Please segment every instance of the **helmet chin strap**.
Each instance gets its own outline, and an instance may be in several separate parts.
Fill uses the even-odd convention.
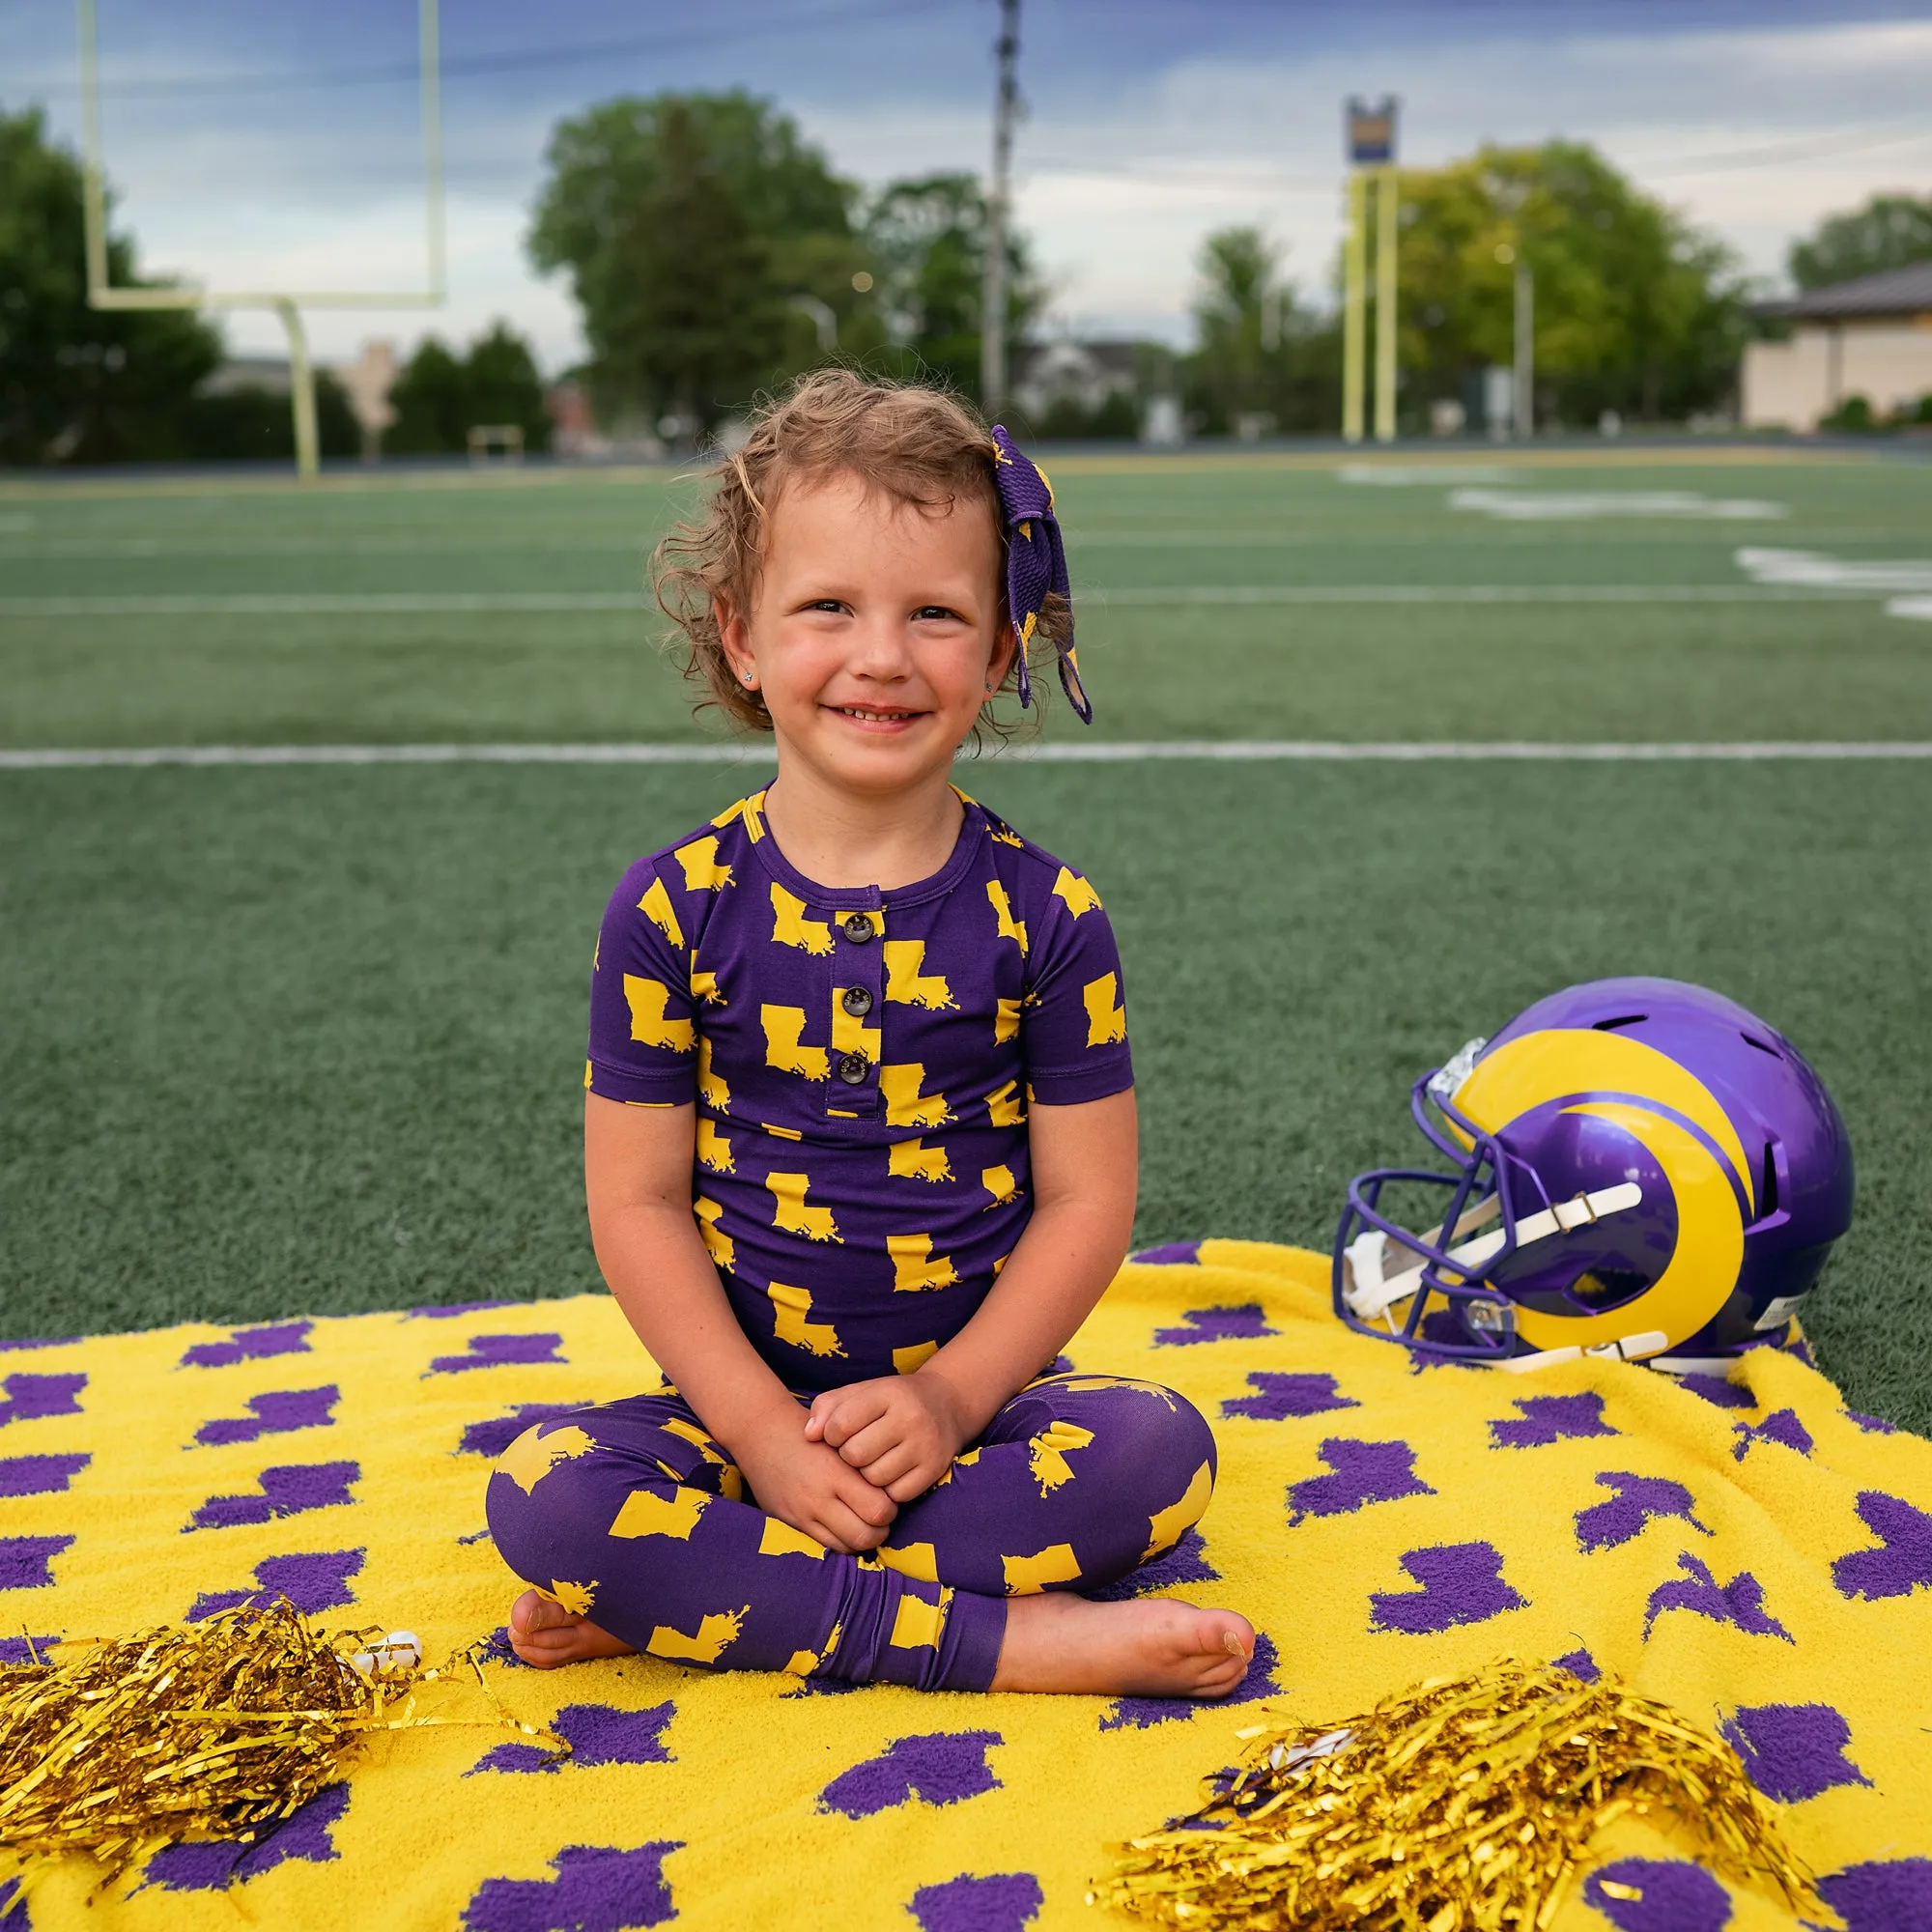
[[[1351,1311],[1363,1321],[1384,1320],[1393,1306],[1421,1291],[1426,1262],[1391,1275],[1384,1272],[1388,1236],[1374,1229],[1358,1236],[1346,1251],[1348,1269],[1343,1294]],[[1628,1181],[1584,1193],[1516,1221],[1516,1250],[1640,1205],[1643,1197],[1638,1183]],[[1506,1233],[1494,1229],[1447,1250],[1449,1262],[1474,1282],[1482,1266],[1509,1245]],[[1493,1218],[1500,1211],[1494,1195],[1466,1212],[1459,1221],[1456,1233]],[[1545,1352],[1575,1356],[1577,1350]]]
[[[1515,1373],[1527,1373],[1560,1363],[1584,1359],[1636,1360],[1660,1355],[1669,1345],[1667,1335],[1662,1331],[1644,1331],[1587,1348],[1568,1347],[1539,1351],[1524,1355],[1499,1358],[1493,1366]]]

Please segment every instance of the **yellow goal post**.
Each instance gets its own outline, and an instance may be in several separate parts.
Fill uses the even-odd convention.
[[[96,0],[76,0],[83,121],[83,181],[86,266],[90,305],[99,310],[269,309],[279,317],[288,342],[297,465],[299,475],[313,478],[320,467],[313,368],[301,317],[301,309],[425,309],[442,306],[446,298],[446,257],[440,94],[439,0],[417,0],[420,119],[425,185],[426,279],[422,289],[396,291],[213,290],[189,283],[172,287],[118,288],[110,284],[101,128]]]

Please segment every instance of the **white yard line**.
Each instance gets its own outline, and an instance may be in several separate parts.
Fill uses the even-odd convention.
[[[1011,748],[966,763],[1106,763],[1150,761],[1446,762],[1726,762],[1932,760],[1932,741],[1792,741],[1644,743],[1493,741],[1176,741],[1068,742]],[[472,744],[163,747],[0,751],[0,770],[169,766],[407,765],[466,763],[594,765],[769,764],[772,754],[767,745],[614,744]]]

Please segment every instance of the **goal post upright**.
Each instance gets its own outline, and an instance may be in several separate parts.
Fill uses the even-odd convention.
[[[426,278],[421,289],[391,291],[214,290],[190,284],[143,288],[117,288],[111,284],[99,73],[97,0],[75,0],[82,99],[84,242],[89,302],[98,311],[266,309],[281,321],[289,350],[292,415],[298,475],[311,478],[319,472],[319,438],[313,367],[300,310],[425,309],[440,307],[446,299],[446,245],[440,90],[440,0],[417,0],[420,119],[424,167]]]

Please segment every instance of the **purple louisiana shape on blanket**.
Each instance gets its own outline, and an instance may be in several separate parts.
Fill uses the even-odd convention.
[[[1734,1459],[1741,1462],[1755,1442],[1773,1442],[1808,1456],[1814,1446],[1813,1439],[1792,1408],[1776,1409],[1760,1423],[1754,1424],[1740,1420],[1733,1425],[1735,1439],[1733,1445]]]
[[[1527,1607],[1527,1601],[1501,1577],[1502,1555],[1491,1544],[1481,1542],[1422,1548],[1404,1553],[1401,1564],[1421,1587],[1413,1592],[1372,1592],[1372,1629],[1412,1634],[1437,1633],[1459,1625],[1485,1621],[1507,1611]]]
[[[1853,1551],[1832,1563],[1833,1585],[1847,1599],[1875,1600],[1908,1595],[1918,1587],[1932,1585],[1932,1518],[1898,1498],[1880,1491],[1860,1492],[1855,1508],[1867,1528],[1882,1540],[1882,1548]]]
[[[0,1664],[16,1665],[48,1662],[50,1648],[62,1640],[56,1635],[33,1635],[24,1633],[21,1636],[0,1637]]]
[[[0,1590],[10,1590],[53,1587],[50,1560],[72,1545],[76,1539],[71,1535],[58,1535],[36,1537],[0,1537]]]
[[[256,1524],[327,1507],[353,1504],[350,1486],[360,1479],[359,1463],[346,1461],[310,1464],[270,1466],[260,1471],[258,1493],[211,1497],[195,1510],[184,1531]]]
[[[1222,1416],[1275,1422],[1361,1406],[1353,1399],[1341,1395],[1332,1375],[1250,1372],[1246,1378],[1255,1394],[1222,1401]]]
[[[1124,1697],[1117,1700],[1098,1720],[1101,1731],[1128,1728],[1145,1729],[1160,1723],[1185,1719],[1204,1713],[1280,1694],[1283,1688],[1275,1682],[1274,1674],[1279,1662],[1277,1648],[1265,1634],[1257,1633],[1254,1651],[1242,1680],[1229,1695],[1207,1704],[1198,1699]]]
[[[1082,1592],[1090,1601],[1120,1602],[1185,1583],[1220,1580],[1220,1574],[1206,1561],[1205,1543],[1198,1529],[1188,1529],[1172,1548],[1111,1583]]]
[[[26,1901],[19,1893],[19,1880],[9,1879],[0,1883],[0,1932],[31,1932]]]
[[[537,1747],[514,1743],[500,1745],[488,1751],[466,1776],[484,1772],[555,1772],[568,1766],[586,1767],[674,1762],[673,1755],[660,1740],[675,1712],[675,1704],[668,1701],[638,1713],[593,1702],[561,1707],[549,1727],[573,1747],[566,1758]]]
[[[474,1313],[484,1312],[517,1304],[507,1299],[491,1299],[452,1304],[416,1306],[409,1310],[407,1319],[451,1319]]]
[[[1723,1885],[1699,1866],[1687,1861],[1627,1858],[1600,1867],[1584,1882],[1583,1900],[1621,1932],[1723,1932],[1731,1918],[1731,1902]],[[1636,1895],[1625,1896],[1605,1890],[1605,1880]]]
[[[964,1874],[944,1883],[922,1887],[915,1891],[907,1909],[923,1932],[1022,1932],[1035,1918],[1043,1901],[1043,1891],[1036,1876],[1026,1873],[982,1876]]]
[[[1716,1406],[1726,1408],[1748,1408],[1757,1406],[1757,1398],[1749,1388],[1719,1376],[1692,1373],[1680,1376],[1675,1378],[1679,1386]]]
[[[38,1455],[0,1460],[0,1498],[62,1492],[68,1490],[72,1477],[88,1465],[92,1459],[89,1453],[74,1452],[63,1454]]]
[[[1619,1432],[1603,1420],[1603,1395],[1592,1390],[1574,1394],[1527,1397],[1514,1402],[1520,1415],[1490,1421],[1491,1447],[1519,1449],[1548,1445],[1565,1439],[1617,1435]]]
[[[479,1335],[469,1338],[466,1354],[434,1357],[424,1376],[513,1365],[530,1365],[560,1362],[561,1335],[556,1333]]]
[[[265,1435],[288,1433],[314,1427],[333,1426],[331,1410],[340,1398],[339,1387],[332,1384],[310,1389],[266,1392],[249,1397],[246,1406],[251,1412],[248,1416],[213,1419],[201,1425],[194,1437],[195,1443],[209,1447],[253,1442]]]
[[[1622,1545],[1634,1539],[1653,1519],[1679,1519],[1704,1534],[1713,1534],[1694,1515],[1694,1498],[1687,1487],[1670,1479],[1643,1476],[1632,1472],[1603,1471],[1594,1478],[1599,1485],[1616,1492],[1610,1498],[1577,1511],[1574,1522],[1579,1548],[1586,1553]]]
[[[1843,1715],[1828,1704],[1741,1706],[1719,1729],[1737,1750],[1752,1782],[1768,1797],[1782,1804],[1808,1800],[1834,1786],[1852,1784],[1869,1785],[1871,1781],[1846,1755],[1851,1730]]]
[[[286,1596],[296,1608],[309,1615],[355,1602],[347,1581],[363,1568],[365,1550],[357,1549],[281,1555],[264,1559],[255,1566],[256,1587],[202,1594],[189,1612],[188,1621],[196,1621],[252,1600]]]
[[[682,1841],[654,1841],[630,1849],[578,1845],[563,1848],[549,1861],[556,1875],[553,1880],[486,1879],[466,1907],[462,1922],[464,1932],[629,1932],[665,1923],[677,1916],[662,1868],[664,1858],[682,1848]]]
[[[77,1397],[88,1381],[86,1374],[40,1375],[22,1373],[7,1376],[0,1387],[0,1428],[15,1422],[82,1412]]]
[[[1689,1551],[1681,1551],[1678,1559],[1685,1578],[1661,1583],[1648,1598],[1643,1634],[1647,1640],[1658,1618],[1668,1610],[1688,1610],[1752,1634],[1772,1635],[1795,1643],[1788,1630],[1763,1608],[1763,1587],[1750,1573],[1742,1571],[1727,1583],[1719,1585],[1709,1567]]]
[[[346,1782],[327,1786],[254,1843],[206,1842],[171,1845],[152,1856],[145,1869],[145,1882],[173,1891],[224,1889],[234,1883],[243,1883],[290,1860],[327,1863],[340,1858],[329,1833],[348,1809],[352,1790]]]
[[[1377,1442],[1330,1437],[1321,1442],[1318,1453],[1333,1473],[1293,1483],[1287,1492],[1291,1527],[1309,1518],[1352,1513],[1371,1503],[1436,1492],[1413,1474],[1414,1451],[1402,1440]]]
[[[1587,1648],[1580,1648],[1558,1657],[1552,1661],[1555,1667],[1563,1669],[1582,1683],[1595,1684],[1601,1679],[1602,1671]]]
[[[1846,1408],[1842,1413],[1862,1432],[1871,1434],[1888,1435],[1898,1433],[1896,1426],[1883,1419]]]
[[[1266,1324],[1261,1303],[1249,1303],[1236,1306],[1220,1306],[1185,1311],[1184,1326],[1157,1329],[1154,1335],[1155,1346],[1181,1346],[1234,1339],[1255,1340],[1276,1335],[1279,1331]]]
[[[1819,1881],[1819,1892],[1845,1923],[1846,1932],[1918,1932],[1932,1924],[1932,1860],[1916,1858],[1893,1861],[1875,1861],[1849,1866]]]
[[[1195,1239],[1165,1244],[1129,1256],[1131,1261],[1144,1265],[1176,1265],[1198,1264],[1201,1240]]]
[[[303,1320],[273,1325],[234,1330],[227,1340],[193,1345],[182,1355],[180,1367],[219,1367],[311,1350],[307,1338],[314,1323]]]
[[[503,1454],[517,1437],[533,1426],[584,1407],[584,1403],[570,1404],[521,1404],[504,1415],[469,1424],[465,1428],[456,1453],[480,1455],[494,1459]]]
[[[882,1754],[855,1765],[827,1784],[819,1799],[820,1810],[839,1812],[855,1820],[907,1803],[914,1796],[934,1806],[950,1804],[1002,1787],[986,1761],[987,1748],[1005,1743],[998,1731],[975,1731],[916,1735],[895,1740]]]

